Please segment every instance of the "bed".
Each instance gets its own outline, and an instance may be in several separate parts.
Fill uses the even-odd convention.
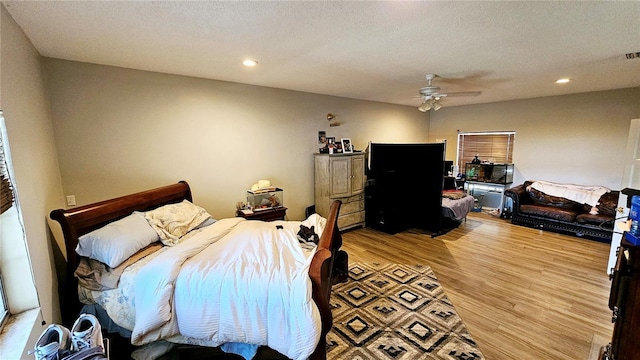
[[[467,216],[474,206],[474,197],[465,193],[463,190],[444,190],[442,198],[442,213],[443,217],[459,222],[465,221]]]
[[[161,248],[125,269],[118,285],[129,284],[135,293],[134,310],[122,310],[136,314],[131,342],[140,345],[162,339],[172,342],[208,346],[242,343],[267,346],[291,358],[326,359],[326,335],[332,326],[331,308],[329,303],[335,256],[343,241],[336,225],[341,202],[337,201],[332,204],[328,218],[324,219],[314,214],[303,222],[279,221],[269,223],[238,218],[220,219],[204,226],[200,225],[177,237],[187,239]],[[49,216],[62,226],[67,257],[67,268],[61,303],[63,322],[70,326],[78,315],[82,306],[78,294],[87,294],[78,290],[78,280],[72,273],[87,258],[76,254],[76,247],[88,237],[96,241],[93,235],[142,214],[149,220],[162,209],[193,202],[189,184],[182,182],[71,209],[54,209]],[[305,248],[290,237],[302,225],[314,226],[318,233],[317,246]],[[181,228],[168,221],[159,221],[165,229]],[[249,320],[247,311],[257,310],[257,314]],[[268,304],[259,296],[268,296]],[[169,231],[167,242],[173,241]],[[281,308],[288,311],[269,311]],[[283,292],[290,288],[291,294]]]

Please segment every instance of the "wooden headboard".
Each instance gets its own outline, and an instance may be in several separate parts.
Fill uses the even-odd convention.
[[[184,200],[192,201],[192,196],[190,188],[187,182],[182,181],[178,183],[128,195],[99,202],[69,209],[58,209],[51,211],[50,218],[60,223],[64,237],[67,260],[67,268],[61,306],[63,321],[66,325],[72,325],[80,306],[77,296],[77,281],[73,274],[79,263],[79,257],[75,251],[79,237],[118,219],[126,217],[135,211],[147,211],[167,204],[178,203]]]

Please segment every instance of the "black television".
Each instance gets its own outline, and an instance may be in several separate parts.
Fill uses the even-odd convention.
[[[369,156],[368,163],[369,171],[376,172],[390,172],[412,170],[417,169],[416,158],[425,159],[428,161],[436,160],[444,164],[442,149],[444,144],[436,143],[369,143]]]
[[[368,161],[368,184],[366,205],[367,224],[391,234],[410,228],[421,228],[436,232],[440,230],[441,222],[441,200],[445,167],[445,143],[375,143],[371,142],[369,146]]]

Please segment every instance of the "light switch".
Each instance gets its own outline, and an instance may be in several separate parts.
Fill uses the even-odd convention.
[[[66,196],[67,205],[70,206],[75,206],[76,204],[76,200],[75,195],[70,195]]]

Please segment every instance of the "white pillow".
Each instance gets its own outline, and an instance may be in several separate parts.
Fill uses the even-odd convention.
[[[158,234],[154,230],[149,224],[142,213],[135,212],[124,218],[106,225],[103,227],[86,234],[80,237],[76,250],[79,255],[91,258],[104,263],[113,269],[141,249],[154,242],[159,240]]]
[[[182,237],[212,217],[205,209],[193,204],[186,199],[179,203],[165,205],[145,213],[145,218],[149,224],[156,232],[163,244],[167,246],[172,246],[181,242]]]

